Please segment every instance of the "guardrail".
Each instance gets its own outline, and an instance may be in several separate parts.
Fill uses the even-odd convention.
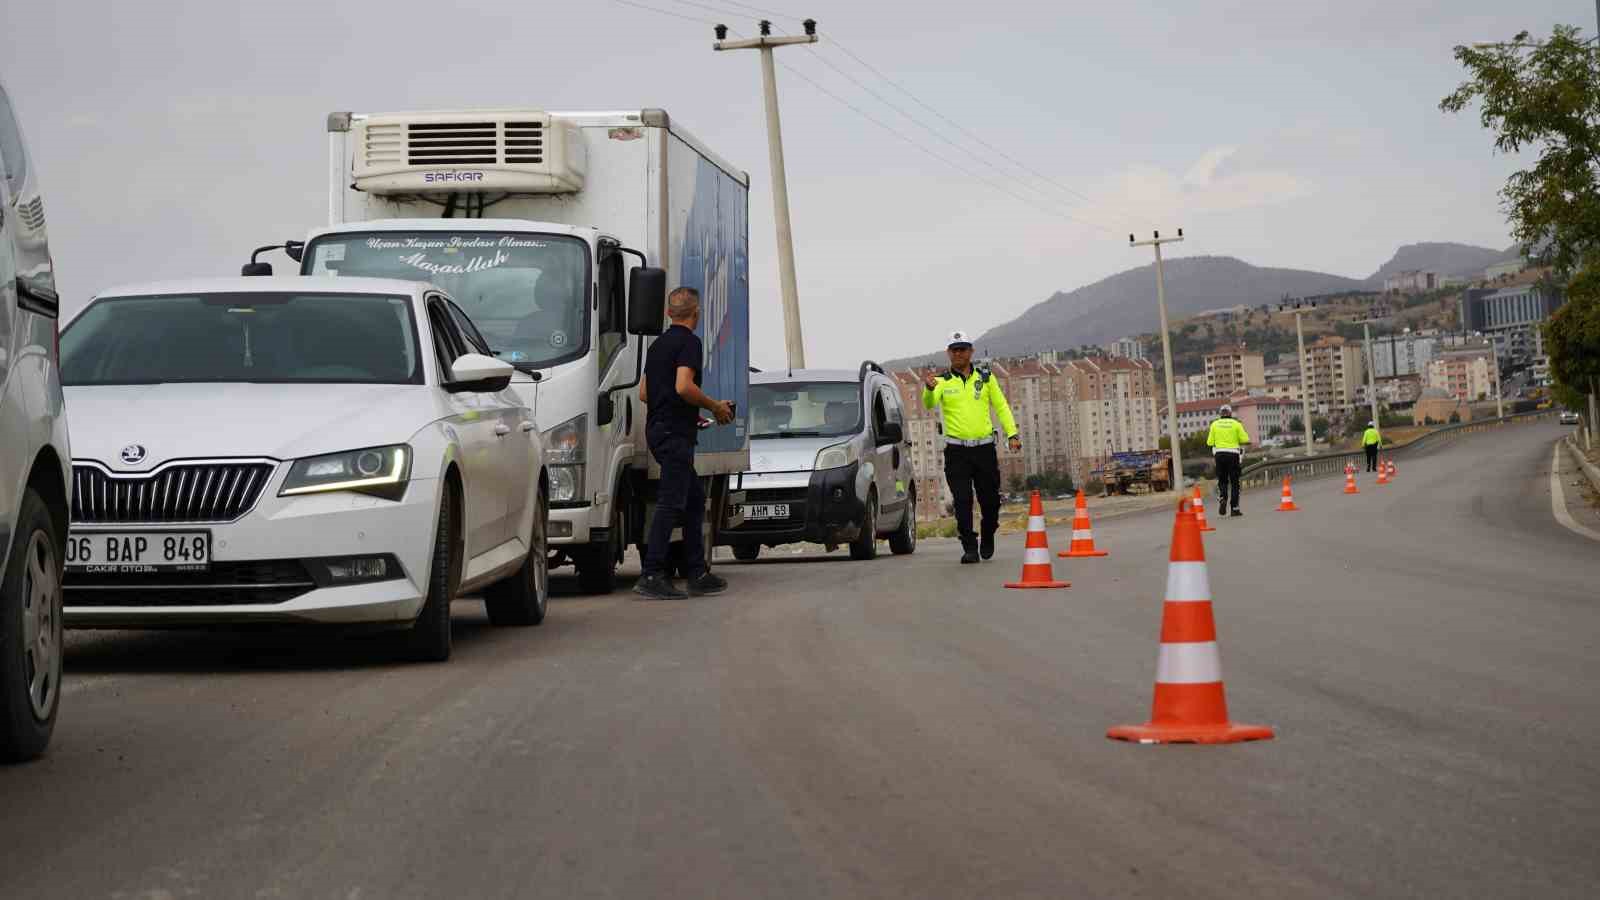
[[[1260,461],[1247,467],[1241,474],[1241,489],[1278,485],[1285,474],[1300,479],[1343,474],[1346,464],[1357,463],[1364,465],[1364,449],[1327,453],[1306,457],[1297,457]],[[1385,449],[1385,455],[1411,456],[1463,436],[1505,426],[1524,424],[1557,415],[1555,410],[1542,410],[1447,426],[1425,434],[1410,442]]]

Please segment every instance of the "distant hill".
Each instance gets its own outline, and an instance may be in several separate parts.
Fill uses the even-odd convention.
[[[1520,253],[1516,246],[1503,250],[1456,243],[1420,243],[1401,246],[1392,258],[1365,280],[1370,288],[1381,289],[1386,278],[1403,271],[1430,271],[1449,276],[1481,276],[1484,269],[1503,261],[1517,257]]]
[[[1020,317],[991,329],[975,341],[980,354],[994,356],[1019,355],[1047,349],[1106,343],[1125,336],[1155,331],[1158,325],[1154,264],[1123,272],[1067,293],[1059,292],[1024,312]],[[1169,318],[1182,318],[1213,309],[1278,302],[1284,295],[1303,296],[1368,290],[1364,281],[1312,271],[1258,267],[1232,257],[1201,256],[1173,259],[1165,263]],[[892,361],[897,365],[922,361],[928,358]]]

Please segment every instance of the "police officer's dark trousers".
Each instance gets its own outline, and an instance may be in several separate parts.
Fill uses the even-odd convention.
[[[1379,448],[1377,444],[1365,445],[1366,463],[1366,471],[1371,472],[1376,471],[1377,465],[1377,459]]]
[[[658,427],[647,430],[649,449],[661,468],[656,507],[649,531],[641,569],[645,576],[664,572],[673,528],[681,526],[683,531],[684,558],[692,579],[706,572],[702,526],[705,508],[704,490],[694,469],[695,442],[690,438],[670,433],[666,429]]]
[[[1231,503],[1231,509],[1236,510],[1240,509],[1240,491],[1241,455],[1233,452],[1215,452],[1214,456],[1219,498],[1225,504]]]
[[[981,524],[984,534],[992,534],[998,529],[1000,473],[995,443],[973,447],[947,444],[944,451],[944,465],[946,480],[951,492],[958,531],[963,547],[968,550],[977,550],[978,538],[973,529],[972,504],[975,491],[982,517]]]

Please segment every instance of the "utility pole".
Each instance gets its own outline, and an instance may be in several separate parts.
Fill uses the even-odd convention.
[[[1361,319],[1359,323],[1363,325],[1366,356],[1366,366],[1368,370],[1368,387],[1371,415],[1374,427],[1379,427],[1380,422],[1375,384],[1375,353],[1370,332],[1370,324],[1376,321],[1381,321],[1383,317],[1374,315],[1375,309],[1369,309],[1367,317]]]
[[[1313,455],[1313,434],[1311,410],[1311,401],[1312,393],[1308,379],[1310,366],[1305,355],[1302,316],[1305,311],[1315,308],[1316,302],[1295,300],[1292,304],[1292,310],[1295,316],[1303,399],[1303,421],[1305,440],[1305,451],[1303,455],[1308,457]],[[1287,300],[1279,306],[1280,311],[1285,311],[1289,304]]]
[[[1162,244],[1181,242],[1185,239],[1181,227],[1175,237],[1161,238],[1159,231],[1153,232],[1153,239],[1146,241],[1136,241],[1133,234],[1129,235],[1130,247],[1151,246],[1154,251],[1155,266],[1157,281],[1159,317],[1163,352],[1166,397],[1168,405],[1168,430],[1173,466],[1173,489],[1181,491],[1184,481],[1172,358],[1167,309],[1165,298],[1164,271],[1161,250]]]
[[[808,19],[803,22],[804,35],[772,37],[770,21],[762,20],[759,24],[759,38],[728,41],[726,25],[716,24],[714,50],[756,49],[760,50],[775,220],[776,226],[788,365],[791,370],[804,368],[804,354],[791,225],[775,75],[774,48],[787,45],[817,43],[816,20]]]

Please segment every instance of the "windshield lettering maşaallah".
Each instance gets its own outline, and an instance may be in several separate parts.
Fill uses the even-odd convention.
[[[431,282],[445,291],[465,311],[501,359],[523,368],[548,365],[578,356],[587,351],[589,261],[587,247],[581,240],[560,235],[492,232],[424,232],[369,232],[321,236],[313,242],[304,255],[303,274],[378,277]]]
[[[854,382],[777,383],[775,384],[750,384],[749,391],[752,439],[843,436],[857,433],[861,427],[860,385]]]
[[[62,384],[78,386],[197,382],[419,384],[423,381],[419,347],[409,298],[372,294],[249,293],[100,297],[61,333],[61,367]]]

